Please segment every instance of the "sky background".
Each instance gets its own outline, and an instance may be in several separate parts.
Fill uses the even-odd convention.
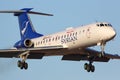
[[[34,26],[37,32],[45,34],[45,35],[64,30],[65,28],[70,27],[75,27],[87,24],[98,22],[110,22],[113,26],[117,33],[117,35],[114,40],[107,43],[105,50],[105,52],[113,54],[118,54],[120,55],[120,7],[120,0],[50,0],[52,1],[46,0],[0,0],[0,10],[18,10],[22,8],[34,8],[33,11],[43,12],[55,14],[54,15],[53,17],[49,17],[36,15],[30,15]],[[94,73],[88,73],[88,72],[84,70],[83,66],[86,61],[75,62],[73,61],[61,61],[61,57],[45,57],[41,60],[27,60],[29,66],[28,70],[20,70],[17,66],[17,61],[20,59],[16,59],[14,58],[10,59],[0,58],[0,80],[118,80],[120,77],[120,61],[118,60],[111,60],[110,62],[106,63],[94,63],[96,70]],[[18,20],[17,17],[14,17],[13,14],[0,14],[0,48],[2,49],[7,48],[11,48],[14,44],[14,43],[20,39]],[[94,49],[99,50],[101,49],[98,45],[97,47],[93,47]]]

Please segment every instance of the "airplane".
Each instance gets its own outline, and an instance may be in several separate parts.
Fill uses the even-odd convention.
[[[34,8],[22,8],[24,9],[16,10],[11,11],[13,10],[0,11],[0,13],[13,13],[15,14],[13,15],[18,17],[20,32],[21,39],[17,42],[15,44],[12,49],[0,49],[0,57],[3,58],[11,58],[16,57],[14,58],[19,58],[22,60],[18,60],[17,64],[20,69],[24,69],[27,70],[28,68],[28,63],[25,61],[28,59],[41,59],[45,56],[62,56],[62,60],[77,61],[82,61],[80,60],[87,61],[90,63],[85,63],[84,65],[84,69],[88,72],[94,72],[95,70],[95,66],[91,63],[96,62],[107,62],[111,59],[120,59],[120,56],[107,53],[104,50],[106,43],[110,41],[115,38],[116,34],[116,32],[115,30],[110,23],[106,22],[98,22],[75,28],[70,27],[63,31],[48,35],[45,35],[37,33],[34,28],[28,14],[34,14],[46,16],[54,16],[51,14],[44,13],[32,11],[30,11]],[[101,51],[98,51],[90,48],[88,48],[93,46],[99,46],[101,47]]]

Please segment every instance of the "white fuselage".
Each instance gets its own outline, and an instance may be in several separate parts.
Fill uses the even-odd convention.
[[[106,42],[114,38],[116,34],[115,30],[112,28],[111,24],[104,22],[100,23],[96,23],[84,26],[83,26],[76,28],[70,28],[65,30],[65,31],[57,33],[54,34],[41,37],[32,39],[33,44],[34,42],[34,47],[40,47],[45,46],[43,47],[47,46],[50,47],[48,46],[53,46],[62,45],[63,47],[67,47],[69,49],[84,48],[96,45],[102,42],[102,41]]]

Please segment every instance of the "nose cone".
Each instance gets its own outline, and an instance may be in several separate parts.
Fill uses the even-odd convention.
[[[112,28],[111,28],[107,30],[107,39],[109,40],[113,39],[116,35],[116,31]]]
[[[103,28],[102,28],[100,33],[101,35],[101,39],[100,40],[108,41],[113,39],[116,35],[116,31],[111,27],[105,27]]]
[[[114,30],[112,30],[110,34],[111,38],[114,38],[116,35],[116,31]]]

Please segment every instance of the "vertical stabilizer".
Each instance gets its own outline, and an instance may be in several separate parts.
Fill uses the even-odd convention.
[[[24,39],[29,38],[29,39],[38,37],[43,36],[42,34],[38,34],[33,27],[32,23],[28,14],[27,13],[33,8],[23,8],[25,9],[20,9],[24,11],[25,12],[20,13],[16,13],[13,15],[18,16],[19,24],[20,31],[21,39]]]
[[[28,47],[26,48],[30,47],[33,47],[33,43],[32,45],[30,39],[40,37],[44,35],[37,33],[33,27],[32,23],[28,14],[34,14],[46,16],[54,16],[51,14],[43,13],[39,12],[31,11],[32,8],[23,8],[25,9],[17,10],[10,10],[0,11],[0,13],[13,13],[15,14],[13,15],[18,17],[19,25],[20,30],[21,40],[19,40],[19,41],[15,43],[14,47],[19,48]],[[29,46],[28,44],[29,42],[30,44]],[[25,44],[26,42],[27,44]]]

